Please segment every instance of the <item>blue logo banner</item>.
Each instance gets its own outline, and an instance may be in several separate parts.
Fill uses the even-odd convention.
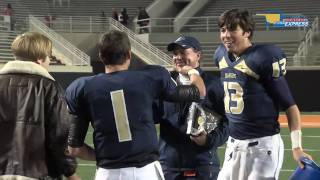
[[[286,27],[307,27],[309,26],[309,22],[307,18],[305,16],[297,14],[291,14],[277,13],[273,13],[267,12],[269,13],[260,13],[255,15],[260,16],[264,16],[266,19],[266,26],[269,27],[281,28]]]

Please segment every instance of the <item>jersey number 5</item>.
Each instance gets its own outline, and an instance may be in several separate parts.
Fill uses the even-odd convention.
[[[239,83],[235,82],[223,82],[225,95],[224,98],[225,109],[226,113],[237,114],[241,114],[244,108],[243,94],[243,90]]]
[[[124,93],[123,90],[116,90],[118,91],[114,91],[110,92],[112,103],[114,115],[115,122],[116,124],[116,128],[118,136],[119,142],[130,141],[132,140],[132,138],[129,123],[127,114],[126,105],[124,97]]]

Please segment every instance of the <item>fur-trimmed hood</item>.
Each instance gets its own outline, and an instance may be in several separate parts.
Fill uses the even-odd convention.
[[[56,80],[49,74],[49,73],[46,69],[39,65],[33,62],[29,61],[24,61],[16,60],[14,61],[10,61],[4,65],[2,69],[0,70],[0,74],[19,73],[33,74],[42,76],[50,79],[54,81]]]

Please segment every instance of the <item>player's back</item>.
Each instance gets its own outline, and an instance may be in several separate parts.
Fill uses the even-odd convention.
[[[175,88],[175,84],[170,77],[169,73],[163,68],[152,66],[147,66],[141,71],[121,71],[105,74],[100,74],[87,81],[84,87],[83,95],[85,100],[86,105],[89,109],[90,117],[93,123],[94,131],[94,142],[98,164],[100,167],[109,168],[118,168],[122,167],[143,166],[158,159],[158,146],[156,130],[155,129],[152,111],[152,103],[154,99],[161,98]]]
[[[277,100],[273,98],[267,88],[266,88],[268,80],[270,80],[276,72],[274,68],[279,66],[279,62],[285,57],[281,50],[271,45],[261,44],[259,45],[254,45],[246,50],[237,60],[233,61],[231,56],[223,46],[219,46],[215,54],[215,59],[221,71],[221,79],[223,83],[225,92],[225,103],[226,115],[230,122],[229,124],[231,136],[240,139],[247,139],[272,135],[279,132],[279,125],[277,121],[279,109]]]

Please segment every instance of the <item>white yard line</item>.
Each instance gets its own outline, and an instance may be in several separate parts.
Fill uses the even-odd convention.
[[[320,152],[320,149],[306,149],[304,148],[305,151],[310,152]],[[218,149],[223,149],[227,148],[224,146],[220,146],[222,147],[218,147]],[[292,149],[283,149],[286,151],[292,151]]]
[[[294,169],[295,170],[288,169],[283,169],[279,171],[284,172],[292,172],[296,170]]]
[[[320,150],[318,149],[307,149],[303,148],[304,151],[311,152],[320,152]],[[292,149],[283,149],[286,151],[292,151]]]
[[[85,166],[96,167],[96,164],[83,163],[79,163],[78,166]]]
[[[320,138],[320,136],[310,136],[302,135],[302,138]],[[290,137],[290,135],[280,135],[283,137]]]

